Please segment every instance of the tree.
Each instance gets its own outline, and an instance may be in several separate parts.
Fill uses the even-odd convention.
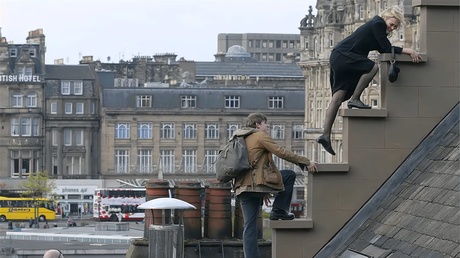
[[[24,196],[31,197],[33,198],[34,215],[34,219],[36,227],[38,227],[38,209],[43,202],[43,198],[48,198],[52,196],[53,191],[56,187],[54,180],[49,177],[47,171],[39,171],[30,174],[26,181],[22,182],[22,187],[25,189]]]

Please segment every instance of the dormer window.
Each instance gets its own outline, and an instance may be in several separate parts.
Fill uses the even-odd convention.
[[[17,49],[15,48],[13,48],[9,50],[10,57],[17,57]]]
[[[28,52],[29,52],[29,56],[32,57],[36,57],[36,49],[34,48],[30,48]]]

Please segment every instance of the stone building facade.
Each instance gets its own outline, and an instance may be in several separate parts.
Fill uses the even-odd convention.
[[[45,37],[41,29],[29,32],[26,44],[9,44],[5,37],[0,37],[0,161],[0,177],[20,179],[25,178],[33,172],[43,170],[44,166],[43,148],[44,144],[44,121],[43,112],[44,98],[43,94],[45,67]]]
[[[304,141],[304,81],[301,69],[294,63],[287,64],[277,63],[271,64],[244,59],[233,58],[223,62],[198,62],[170,59],[166,62],[155,62],[151,59],[145,63],[109,64],[97,62],[88,62],[96,67],[101,89],[101,166],[101,175],[107,186],[119,186],[119,179],[134,182],[138,179],[154,178],[175,179],[197,178],[204,179],[214,177],[214,162],[220,147],[224,145],[235,130],[244,126],[246,116],[252,112],[262,112],[267,115],[272,127],[272,135],[281,145],[303,155]],[[163,67],[156,70],[169,70],[168,78],[181,78],[168,81],[148,81],[133,87],[128,85],[117,85],[117,81],[127,77],[123,69],[112,69],[119,65],[126,65],[134,71],[141,69],[148,71],[155,66]],[[299,170],[292,165],[275,158],[279,167]]]
[[[227,53],[231,51],[231,47],[236,45],[244,48],[253,59],[260,62],[291,62],[293,58],[297,57],[301,47],[299,34],[284,34],[262,33],[245,33],[241,34],[235,33],[220,33],[218,36],[218,47],[216,55],[215,53],[216,60],[220,60]]]
[[[300,21],[300,39],[302,48],[300,52],[300,60],[299,64],[303,69],[306,85],[305,103],[306,135],[306,152],[311,154],[313,159],[321,163],[343,162],[342,147],[342,117],[337,117],[332,129],[331,141],[333,148],[337,151],[337,156],[330,156],[315,140],[321,135],[326,110],[331,98],[331,94],[329,76],[330,72],[329,61],[330,54],[335,45],[348,36],[357,28],[385,9],[393,5],[398,5],[405,13],[405,24],[390,39],[393,45],[418,49],[417,32],[418,20],[417,9],[412,8],[411,1],[393,0],[360,0],[354,1],[340,0],[328,1],[318,0],[316,6],[317,12],[314,16],[311,5],[308,14]],[[362,101],[374,108],[381,108],[379,76],[376,76],[362,95]],[[377,60],[377,52],[371,52],[369,56],[370,60]]]
[[[96,75],[89,65],[46,65],[46,83],[44,89],[45,104],[43,110],[45,118],[45,139],[44,143],[45,163],[46,170],[56,178],[69,179],[84,179],[99,178],[100,133],[99,128],[100,119],[99,104],[99,86],[96,82]]]

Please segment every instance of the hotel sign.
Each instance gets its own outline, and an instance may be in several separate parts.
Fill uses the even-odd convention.
[[[38,75],[30,75],[18,74],[10,75],[0,74],[0,82],[41,82],[40,76]]]

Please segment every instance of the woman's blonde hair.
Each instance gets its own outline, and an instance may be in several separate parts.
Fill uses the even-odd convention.
[[[398,20],[399,22],[399,24],[398,29],[403,26],[405,26],[404,14],[401,8],[397,6],[391,6],[380,13],[380,17],[384,19],[386,22],[386,19],[390,18],[394,18]],[[390,34],[387,36],[389,37],[393,36],[392,35],[391,31]]]

